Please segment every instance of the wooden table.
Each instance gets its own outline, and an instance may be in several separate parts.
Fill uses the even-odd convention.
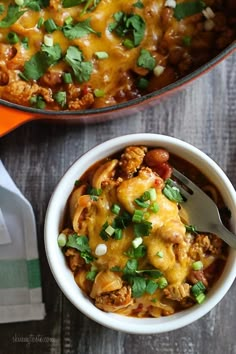
[[[75,126],[50,124],[33,122],[21,127],[2,138],[0,145],[1,159],[18,186],[32,204],[36,217],[42,277],[43,295],[47,311],[46,320],[0,325],[0,353],[9,354],[44,353],[67,354],[121,354],[125,353],[134,354],[153,353],[168,354],[236,354],[236,287],[235,283],[220,304],[202,319],[182,329],[165,334],[145,336],[137,336],[114,331],[97,324],[84,316],[67,300],[59,289],[50,272],[44,249],[43,232],[44,217],[50,196],[57,182],[69,165],[91,147],[110,138],[128,133],[147,132],[166,134],[176,137],[191,143],[205,152],[223,168],[236,187],[236,74],[235,65],[236,55],[232,55],[212,71],[196,81],[185,90],[157,105],[135,115],[110,122],[86,126]]]

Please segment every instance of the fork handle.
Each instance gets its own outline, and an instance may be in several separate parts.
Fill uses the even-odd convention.
[[[214,224],[214,229],[213,233],[214,233],[217,235],[223,240],[231,247],[235,249],[236,249],[236,235],[231,232],[222,224],[216,224],[215,226]]]

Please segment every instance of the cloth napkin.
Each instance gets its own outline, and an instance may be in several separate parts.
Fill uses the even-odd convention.
[[[0,160],[0,323],[17,322],[31,320],[42,320],[45,316],[45,307],[42,301],[42,296],[40,272],[37,245],[35,221],[33,210],[28,200],[24,197],[11,178]]]

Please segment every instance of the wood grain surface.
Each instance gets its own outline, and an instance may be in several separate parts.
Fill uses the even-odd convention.
[[[47,311],[46,320],[0,325],[0,354],[31,354],[35,353],[68,354],[125,354],[155,354],[236,354],[236,287],[235,283],[221,302],[205,317],[190,325],[179,330],[159,335],[132,335],[114,331],[97,324],[84,316],[65,298],[54,281],[46,259],[43,238],[43,228],[45,213],[50,196],[58,180],[73,161],[93,146],[110,138],[128,133],[148,132],[165,134],[176,137],[191,143],[205,152],[219,164],[230,178],[234,186],[236,186],[236,74],[235,65],[236,55],[232,55],[210,72],[197,80],[185,89],[157,105],[135,115],[105,123],[84,126],[33,122],[19,128],[1,139],[0,146],[0,158],[20,189],[32,204],[36,218],[43,287],[43,295]]]

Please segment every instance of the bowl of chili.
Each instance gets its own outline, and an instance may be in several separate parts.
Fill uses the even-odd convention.
[[[228,227],[235,231],[236,193],[231,183],[219,166],[205,154],[191,145],[175,138],[161,135],[144,133],[128,135],[115,138],[98,145],[79,158],[67,171],[57,185],[48,205],[45,222],[45,244],[48,261],[54,277],[60,288],[77,309],[93,320],[107,327],[129,333],[142,334],[162,333],[183,327],[202,317],[215,307],[226,294],[235,279],[236,263],[236,253],[215,236],[196,233],[197,226],[185,224],[184,234],[180,236],[179,229],[179,219],[174,219],[171,228],[169,219],[164,221],[168,212],[181,201],[176,188],[172,189],[170,182],[172,167],[176,167],[191,178],[214,199],[216,199],[222,213],[222,218],[228,219]],[[159,216],[167,228],[164,233],[154,230]],[[117,216],[124,216],[124,207],[132,214],[127,225],[127,213],[122,223],[117,221]],[[110,197],[118,194],[119,204],[108,206]],[[181,236],[184,237],[185,250],[179,248]],[[174,256],[173,270],[166,266]],[[148,197],[143,191],[143,180],[145,180]],[[181,285],[178,279],[186,272],[184,281]],[[191,261],[183,273],[180,268],[187,266],[187,259]],[[130,206],[135,205],[135,210],[129,210]],[[172,255],[168,259],[168,248]],[[150,177],[154,184],[150,187]],[[123,229],[118,234],[117,227]],[[160,205],[155,208],[155,202]],[[162,214],[163,206],[166,211]],[[101,217],[106,217],[102,222]]]

